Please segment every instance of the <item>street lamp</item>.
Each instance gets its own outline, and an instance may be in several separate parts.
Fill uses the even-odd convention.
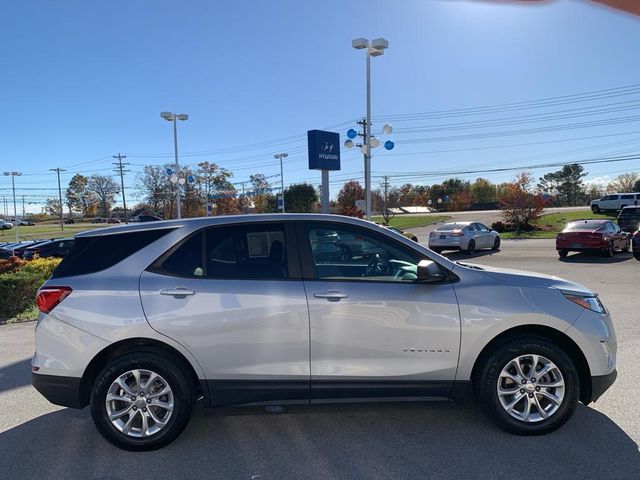
[[[13,199],[14,211],[14,218],[15,236],[16,242],[19,242],[19,223],[17,215],[17,211],[15,191],[15,177],[23,174],[17,171],[12,171],[10,172],[4,172],[4,176],[11,176],[12,182]]]
[[[377,38],[370,41],[365,38],[352,39],[352,47],[359,50],[366,49],[366,107],[367,111],[366,116],[366,124],[364,128],[364,147],[363,149],[364,157],[366,208],[366,216],[367,220],[371,220],[371,146],[370,141],[371,119],[371,92],[370,69],[370,58],[384,55],[384,50],[388,48],[389,44],[387,40],[383,38]]]
[[[274,158],[280,160],[280,166],[281,174],[280,172],[281,180],[281,185],[282,205],[282,213],[285,213],[284,187],[283,170],[283,158],[284,158],[288,157],[288,153],[283,152],[274,155]]]
[[[177,120],[186,121],[188,118],[188,114],[178,114],[170,112],[161,112],[161,117],[168,121],[173,122],[174,144],[175,160],[175,164],[176,172],[180,171],[179,167],[178,156],[177,131]],[[181,217],[181,209],[180,190],[179,186],[176,190],[176,202],[177,218],[180,219]]]

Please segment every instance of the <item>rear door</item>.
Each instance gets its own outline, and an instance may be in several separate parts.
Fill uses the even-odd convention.
[[[291,400],[308,402],[310,373],[309,356],[309,320],[307,303],[300,271],[293,227],[282,222],[264,222],[241,225],[211,227],[198,231],[171,249],[143,273],[139,282],[143,307],[150,325],[158,331],[180,342],[197,358],[206,375],[213,405],[222,405]]]
[[[460,339],[460,323],[457,301],[450,281],[428,284],[417,282],[416,265],[423,258],[420,253],[389,237],[362,227],[338,223],[320,222],[299,225],[300,251],[310,312],[312,401],[349,397],[354,398],[417,396],[448,396],[455,377]],[[320,230],[333,230],[341,237],[359,239],[367,248],[353,249],[367,253],[374,244],[374,252],[355,255],[348,259],[329,260],[321,254],[317,256],[313,240]]]

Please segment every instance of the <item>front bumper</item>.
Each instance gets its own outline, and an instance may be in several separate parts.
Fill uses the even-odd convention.
[[[594,402],[598,400],[606,390],[608,390],[615,381],[617,377],[617,370],[614,369],[612,372],[606,375],[598,376],[591,376],[591,402]]]
[[[45,375],[32,373],[32,384],[36,390],[46,398],[50,402],[57,405],[74,408],[83,408],[87,403],[82,401],[81,394],[81,378],[50,375]]]

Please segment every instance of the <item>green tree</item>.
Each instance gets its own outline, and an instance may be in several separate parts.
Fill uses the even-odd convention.
[[[97,201],[95,197],[88,189],[89,178],[80,174],[76,174],[71,179],[65,192],[66,202],[68,206],[70,216],[74,210],[75,211],[81,212],[84,217],[87,217],[95,215]]]
[[[634,183],[633,192],[637,192],[640,193],[640,178]]]
[[[564,165],[561,170],[548,173],[539,179],[538,189],[547,194],[557,196],[561,205],[574,206],[580,203],[586,196],[583,179],[587,174],[582,166],[578,164]]]
[[[285,210],[288,212],[311,213],[318,202],[318,198],[316,190],[313,186],[307,183],[302,183],[298,184],[294,184],[285,189],[284,195],[285,205]]]
[[[470,186],[470,190],[471,196],[473,201],[477,203],[483,203],[492,202],[496,201],[496,187],[493,183],[488,180],[484,178],[477,178]]]
[[[149,207],[150,211],[155,214],[162,212],[163,218],[170,218],[172,212],[167,211],[175,196],[170,196],[169,187],[167,183],[168,179],[166,171],[168,166],[152,165],[146,165],[141,173],[136,176],[136,184],[137,188],[140,193],[139,195]]]

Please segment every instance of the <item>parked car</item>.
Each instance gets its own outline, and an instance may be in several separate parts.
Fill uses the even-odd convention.
[[[115,217],[110,217],[107,222],[107,223],[112,224],[120,224],[121,222],[121,220],[119,218]]]
[[[561,259],[567,257],[569,252],[578,252],[591,251],[599,252],[609,257],[613,256],[618,249],[626,253],[629,249],[629,235],[625,232],[616,224],[610,220],[594,219],[587,219],[569,222],[561,232],[557,234],[556,241],[556,249]]]
[[[75,224],[75,219],[73,218],[68,218],[64,220],[64,224]],[[95,223],[97,222],[93,222],[91,223]]]
[[[634,206],[625,206],[620,212],[618,216],[616,221],[620,228],[625,231],[633,233],[639,229],[640,223],[640,207]]]
[[[586,404],[598,399],[616,378],[616,338],[609,314],[596,294],[580,285],[551,276],[452,262],[420,245],[364,220],[330,215],[292,214],[231,216],[135,224],[77,234],[73,248],[38,292],[37,303],[40,313],[35,333],[36,350],[32,362],[32,384],[54,404],[77,408],[89,405],[97,429],[112,443],[128,450],[153,450],[172,442],[186,426],[199,397],[207,407],[243,404],[321,403],[360,400],[415,400],[436,397],[461,398],[475,390],[477,401],[500,427],[515,434],[543,434],[559,428],[571,417],[579,400]],[[361,237],[382,250],[365,262],[318,262],[316,256],[318,232],[334,232],[338,236]]]
[[[387,228],[400,234],[413,241],[418,242],[418,239],[416,235],[410,232],[407,232],[393,226],[384,226]]]
[[[4,230],[13,228],[13,223],[7,221],[1,220],[0,221],[0,230]]]
[[[599,213],[601,211],[616,211],[620,210],[626,206],[638,206],[640,199],[640,193],[618,193],[614,194],[610,194],[605,196],[600,199],[592,200],[590,203],[591,210],[595,213]]]
[[[13,257],[13,252],[10,250],[5,249],[1,247],[0,248],[0,259],[3,260],[8,260],[12,255]]]
[[[97,217],[93,219],[92,218],[91,223],[97,224],[95,223],[106,223],[104,218]]]
[[[10,219],[10,222],[14,224],[15,227],[15,225],[22,226],[32,226],[36,225],[31,221],[18,219]]]
[[[443,250],[459,250],[464,251],[469,254],[475,253],[477,249],[488,248],[496,251],[500,249],[501,238],[497,232],[478,222],[452,222],[438,226],[435,231],[430,232],[428,244],[430,249],[440,254]]]
[[[31,241],[25,241],[20,243],[20,244],[13,247],[13,254],[20,258],[24,258],[24,253],[28,247],[30,248],[48,241],[49,240],[33,240]]]
[[[45,258],[64,258],[74,245],[74,238],[63,238],[61,239],[57,239],[51,240],[32,246],[24,250],[23,259],[27,260],[31,260],[36,257]]]
[[[632,238],[632,249],[634,257],[635,258],[640,261],[640,230],[639,230],[634,233],[634,234]]]

